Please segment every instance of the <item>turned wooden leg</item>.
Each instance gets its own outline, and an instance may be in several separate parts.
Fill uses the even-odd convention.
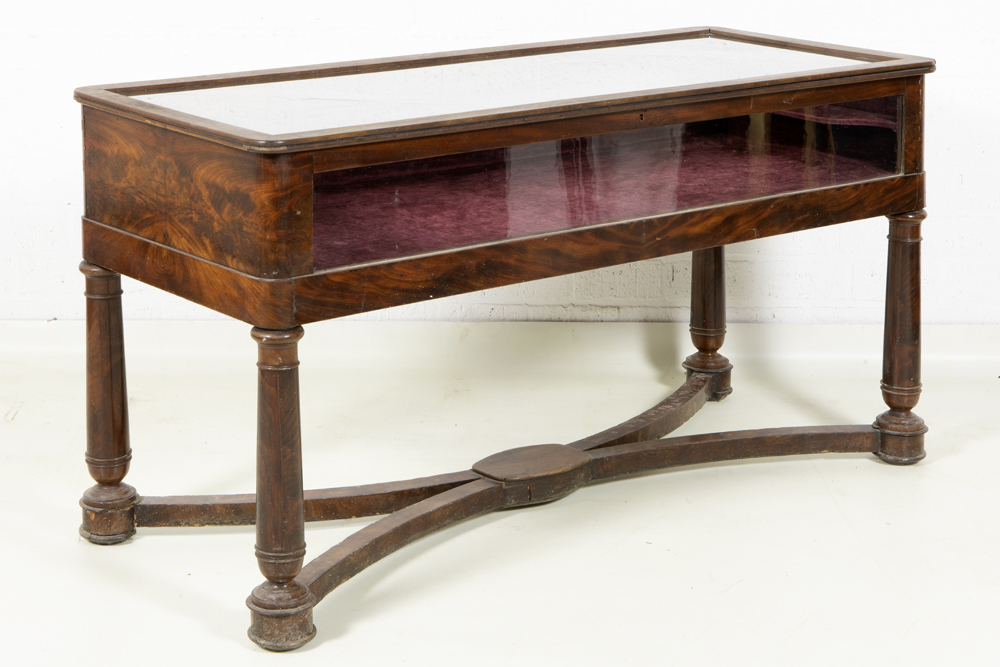
[[[308,589],[294,580],[301,569],[305,553],[297,345],[304,333],[301,327],[279,331],[254,328],[251,335],[258,344],[258,416],[256,514],[256,555],[260,569],[268,581],[255,588],[247,601],[252,619],[248,634],[253,641],[269,650],[291,650],[304,644],[316,636],[311,613],[316,600]]]
[[[881,431],[881,443],[877,455],[886,462],[898,465],[914,464],[925,457],[924,434],[928,430],[921,418],[912,412],[918,401],[921,390],[920,372],[920,226],[927,213],[921,210],[888,216],[890,222],[883,359],[883,373],[881,387],[883,399],[890,409],[877,417],[875,427]]]
[[[84,514],[79,534],[94,544],[113,544],[125,541],[135,533],[135,505],[137,498],[135,489],[122,482],[128,470],[131,457],[129,440],[120,275],[84,260],[79,268],[86,277],[86,295],[87,444],[86,459],[90,474],[97,484],[86,491],[80,502]]]
[[[683,364],[689,378],[693,372],[712,375],[713,381],[711,401],[719,401],[731,393],[731,365],[728,359],[718,353],[724,341],[726,332],[725,297],[724,247],[719,247],[694,251],[692,258],[692,285],[690,334],[698,352],[688,357]]]

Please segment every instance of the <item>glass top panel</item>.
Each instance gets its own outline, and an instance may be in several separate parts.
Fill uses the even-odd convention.
[[[212,120],[268,134],[279,134],[340,129],[361,125],[385,123],[598,96],[613,95],[857,65],[861,61],[707,37],[673,41],[362,74],[168,93],[137,95],[135,99]]]

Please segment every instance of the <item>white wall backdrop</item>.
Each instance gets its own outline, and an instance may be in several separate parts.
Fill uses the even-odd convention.
[[[71,92],[80,85],[203,74],[702,25],[714,25],[933,57],[939,70],[928,77],[926,124],[929,216],[924,229],[924,321],[928,323],[1000,323],[1000,193],[992,167],[1000,150],[994,115],[1000,106],[994,6],[993,2],[912,0],[905,4],[859,0],[820,3],[717,0],[713,2],[548,0],[491,2],[441,0],[334,3],[274,1],[141,3],[94,0],[84,3],[16,3],[0,16],[0,69],[4,91],[0,111],[4,153],[0,168],[0,319],[79,319],[83,313],[79,220],[83,208],[79,108]],[[886,222],[880,219],[733,246],[728,249],[729,320],[738,322],[869,323],[881,321]],[[681,256],[469,295],[372,314],[367,317],[404,319],[683,320],[687,317],[689,256]],[[205,319],[217,314],[128,280],[125,304],[127,318]]]

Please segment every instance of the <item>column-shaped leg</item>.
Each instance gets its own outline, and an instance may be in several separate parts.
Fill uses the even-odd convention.
[[[137,497],[134,487],[121,483],[128,470],[131,457],[129,439],[120,274],[85,261],[79,266],[86,279],[86,359],[87,441],[86,460],[90,474],[97,484],[86,491],[79,503],[84,511],[80,534],[94,544],[113,544],[125,541],[135,533],[135,505]]]
[[[312,639],[316,633],[311,614],[315,599],[309,590],[294,580],[301,569],[305,553],[297,343],[303,335],[302,327],[279,331],[254,328],[251,335],[258,344],[258,418],[256,508],[256,555],[260,569],[268,581],[255,588],[247,601],[252,620],[248,635],[255,642],[266,649],[279,651],[297,648]]]
[[[886,462],[899,465],[913,464],[925,457],[924,434],[927,430],[923,420],[911,411],[918,402],[921,389],[920,372],[920,226],[927,213],[921,210],[887,216],[890,220],[883,360],[882,397],[890,409],[877,417],[875,427],[881,431],[881,445],[877,455]]]
[[[731,393],[731,372],[732,366],[727,358],[718,353],[725,339],[726,327],[726,315],[724,257],[724,247],[719,247],[694,251],[692,256],[691,322],[690,327],[691,338],[698,352],[688,357],[682,365],[686,369],[688,377],[695,372],[708,374],[713,377],[713,392],[710,400],[720,401]]]

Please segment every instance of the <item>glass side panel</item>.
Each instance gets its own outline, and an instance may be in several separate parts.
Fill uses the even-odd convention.
[[[322,173],[314,176],[314,267],[322,270],[467,245],[544,233],[813,188],[861,181],[897,173],[897,97],[877,99],[600,135]]]
[[[711,83],[857,65],[855,60],[705,37],[684,40],[373,73],[315,79],[134,96],[140,100],[193,115],[268,134],[279,134],[333,129],[582,98]]]

